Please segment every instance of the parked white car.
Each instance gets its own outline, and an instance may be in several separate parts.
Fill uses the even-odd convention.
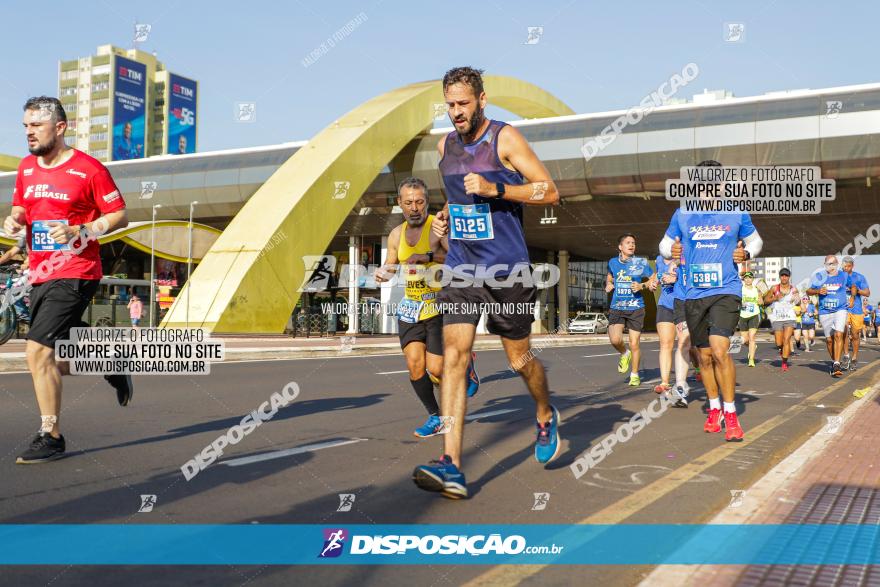
[[[608,318],[602,313],[579,313],[569,322],[569,334],[605,334],[608,330]]]

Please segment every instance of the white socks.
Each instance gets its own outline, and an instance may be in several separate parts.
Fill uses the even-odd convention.
[[[736,408],[734,402],[723,402],[723,413],[736,413]],[[722,406],[720,398],[716,397],[717,398],[709,398],[709,409],[721,409]]]

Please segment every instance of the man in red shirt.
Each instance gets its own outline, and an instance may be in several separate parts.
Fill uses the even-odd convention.
[[[87,326],[81,318],[98,287],[102,272],[97,236],[128,225],[124,200],[106,168],[94,158],[65,144],[64,139],[68,119],[60,102],[57,98],[42,96],[29,99],[25,105],[23,121],[30,154],[20,162],[12,202],[12,211],[3,224],[6,235],[17,235],[24,227],[30,252],[31,286],[30,298],[32,319],[26,347],[26,355],[41,415],[41,428],[29,447],[16,461],[20,464],[39,463],[61,458],[65,450],[65,441],[59,429],[62,384],[60,376],[69,374],[69,363],[55,360],[55,341],[69,339],[70,328]],[[132,394],[131,377],[124,374],[104,377],[116,390],[119,403],[127,406]]]

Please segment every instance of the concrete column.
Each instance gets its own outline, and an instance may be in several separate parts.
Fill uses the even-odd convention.
[[[559,256],[559,262],[560,280],[558,285],[559,311],[559,322],[561,327],[567,330],[569,322],[569,273],[568,268],[569,254],[567,250],[560,250],[558,254]]]
[[[360,255],[359,238],[355,236],[350,236],[349,241],[349,259],[350,273],[349,277],[348,316],[348,327],[347,334],[352,335],[356,335],[359,330],[359,280],[360,274],[357,270],[360,264]]]
[[[556,286],[544,289],[546,293],[547,317],[547,331],[552,332],[556,330],[557,319],[556,312]],[[549,264],[554,264],[555,260],[555,253],[552,251],[547,251],[547,258],[546,262]]]
[[[401,297],[402,288],[398,287],[398,284],[392,285],[386,283],[380,284],[380,293],[381,311],[382,313],[380,331],[383,334],[397,334],[397,322],[395,316],[390,313],[390,309],[395,308]],[[387,261],[388,247],[388,240],[387,236],[383,236],[381,240],[381,257],[379,261],[379,267],[383,266]]]

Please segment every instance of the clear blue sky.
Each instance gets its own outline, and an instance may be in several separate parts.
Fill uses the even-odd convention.
[[[100,43],[131,47],[134,21],[151,24],[152,30],[142,49],[155,52],[170,70],[199,79],[199,151],[306,140],[339,116],[374,96],[410,82],[439,78],[451,66],[469,64],[494,73],[524,78],[552,92],[580,114],[632,106],[690,61],[698,64],[701,76],[685,89],[685,97],[708,89],[729,89],[739,97],[780,90],[829,87],[880,81],[876,63],[880,4],[870,1],[837,4],[810,0],[683,0],[678,2],[486,1],[452,4],[387,0],[358,2],[178,1],[125,2],[87,0],[76,3],[17,4],[6,8],[0,28],[0,48],[5,58],[0,76],[0,153],[24,155],[25,145],[20,127],[21,105],[28,96],[57,93],[57,61],[91,54]],[[330,36],[362,12],[367,19],[309,68],[300,62]],[[235,102],[257,102],[257,122],[248,124],[234,122]],[[745,42],[725,43],[722,37],[725,22],[745,23]],[[525,45],[529,25],[545,27],[539,44]],[[880,262],[871,264],[880,295]]]

